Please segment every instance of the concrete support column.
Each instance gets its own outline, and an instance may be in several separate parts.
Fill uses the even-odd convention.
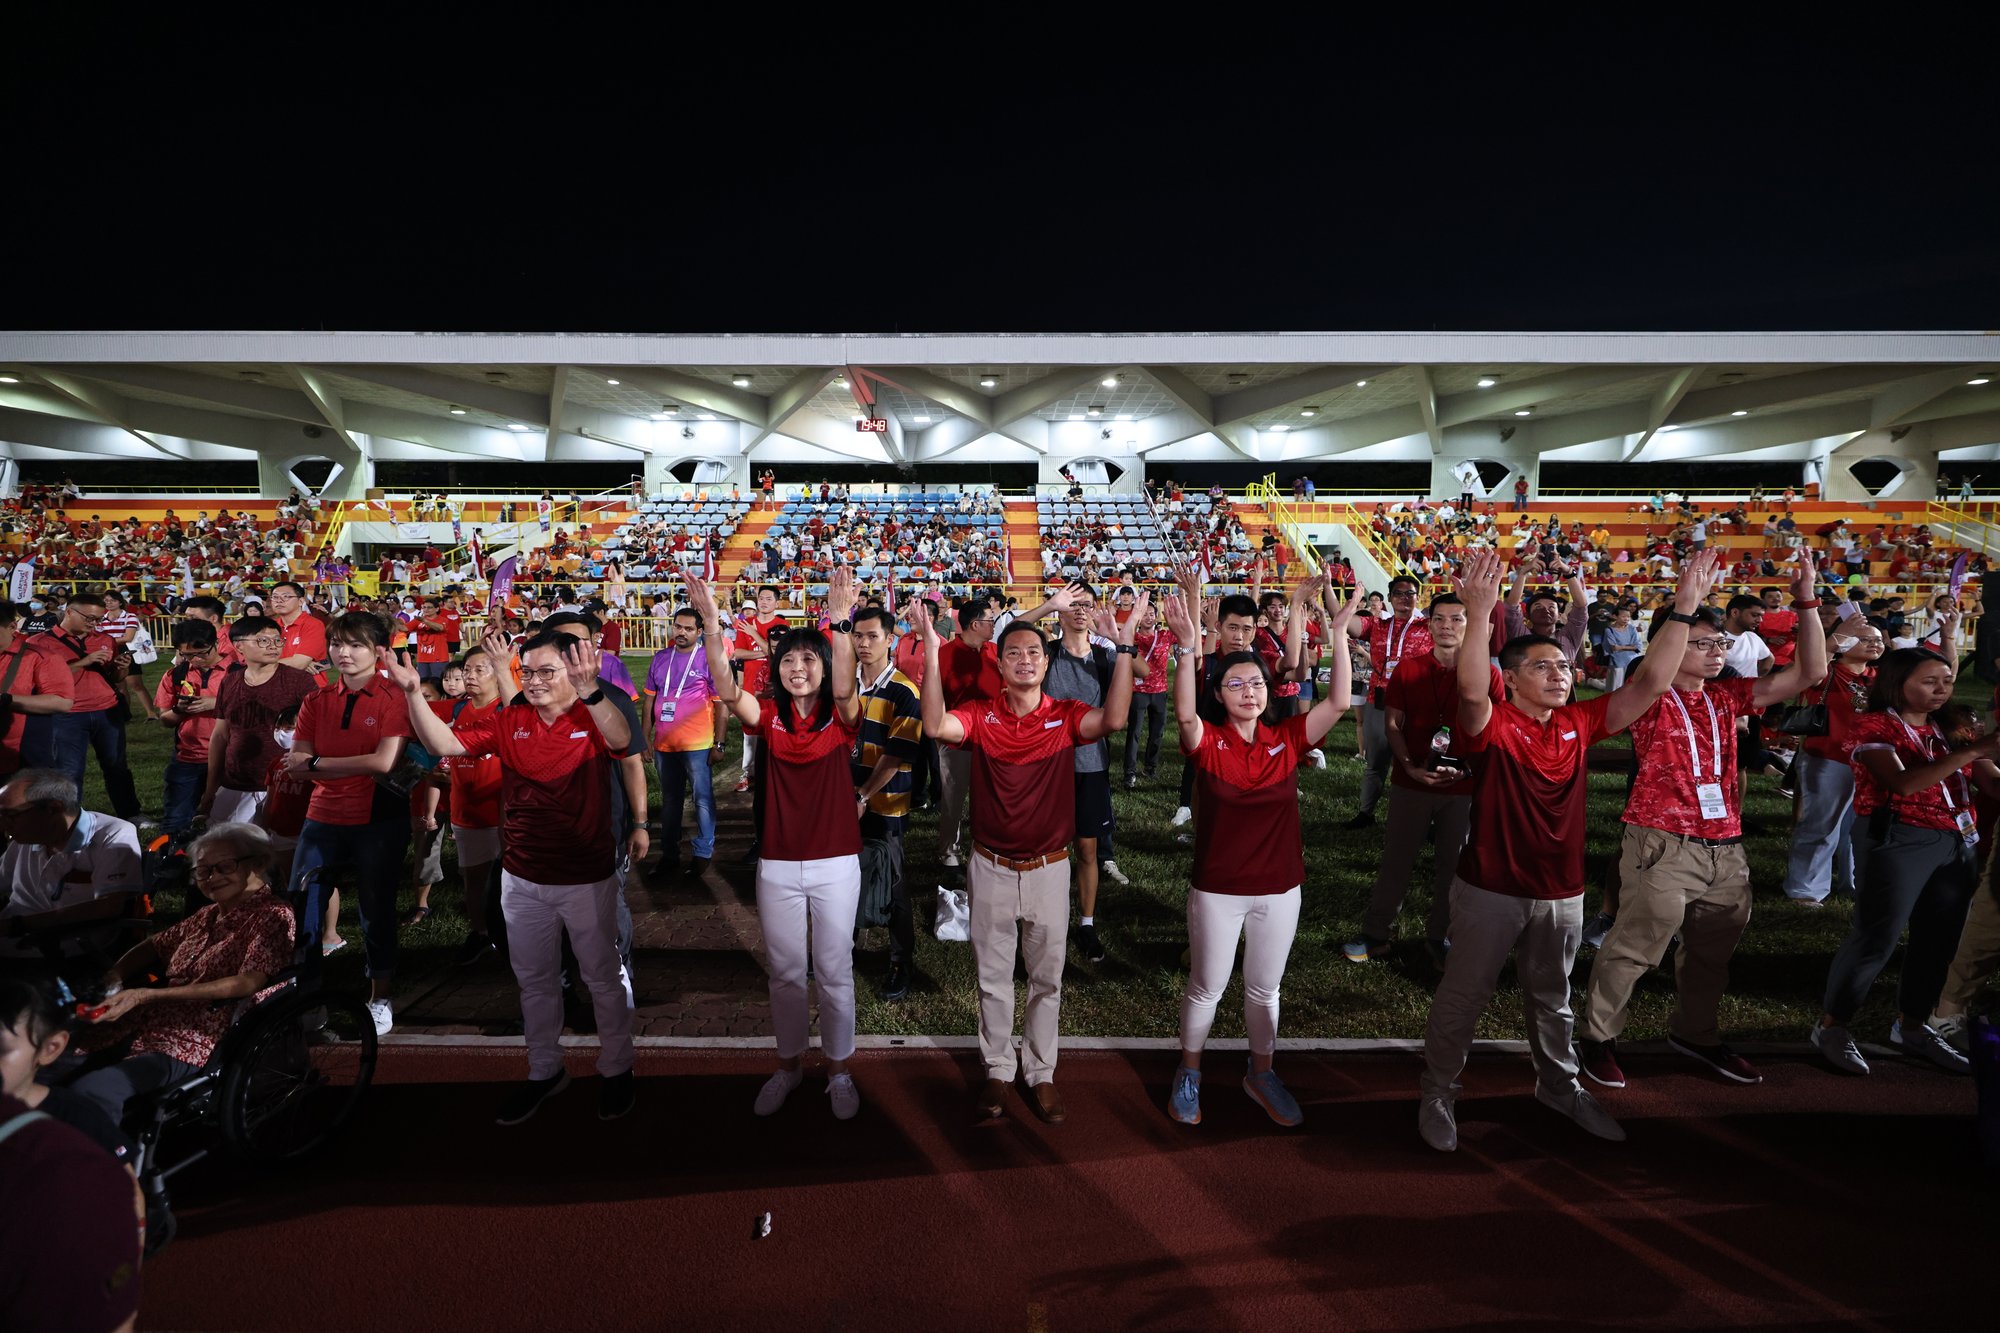
[[[293,466],[308,459],[323,458],[338,464],[341,468],[324,490],[325,498],[344,500],[363,499],[367,489],[374,484],[373,460],[362,450],[351,448],[336,434],[327,430],[317,440],[292,442],[288,440],[278,447],[260,450],[257,458],[260,492],[267,497],[282,498],[295,483],[289,472]],[[367,436],[355,436],[365,443]]]
[[[1461,489],[1455,470],[1465,461],[1506,464],[1508,475],[1486,487],[1486,497],[1503,509],[1512,504],[1516,477],[1526,475],[1532,497],[1539,493],[1539,453],[1518,433],[1511,440],[1501,440],[1499,427],[1491,423],[1479,422],[1445,429],[1441,447],[1433,452],[1429,498],[1457,498]]]
[[[1829,500],[1919,503],[1934,499],[1939,460],[1931,444],[1930,426],[1926,423],[1912,426],[1895,439],[1888,430],[1869,430],[1826,454],[1821,496]],[[1895,462],[1903,471],[1880,495],[1873,495],[1849,470],[1854,463],[1878,459]]]

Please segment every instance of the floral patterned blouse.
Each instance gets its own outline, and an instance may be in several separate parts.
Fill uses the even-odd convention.
[[[251,891],[225,904],[211,904],[152,937],[165,968],[164,985],[174,987],[223,980],[248,972],[273,973],[292,964],[295,934],[294,915],[290,906],[267,891]],[[91,1046],[106,1047],[131,1039],[130,1053],[159,1052],[190,1065],[203,1066],[232,1022],[236,1007],[207,1000],[165,1001],[145,1003],[119,1023],[92,1037]]]

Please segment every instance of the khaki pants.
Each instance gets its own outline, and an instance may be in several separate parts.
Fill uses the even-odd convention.
[[[1509,953],[1515,953],[1531,1053],[1539,1083],[1553,1094],[1565,1094],[1577,1088],[1569,976],[1582,931],[1582,896],[1545,901],[1495,893],[1456,879],[1451,890],[1452,949],[1428,1016],[1424,1052],[1426,1068],[1420,1084],[1424,1095],[1454,1101],[1479,1017],[1493,994]]]
[[[1013,1039],[1015,999],[1014,975],[1017,941],[1025,959],[1028,981],[1020,1065],[1030,1087],[1052,1080],[1057,1057],[1060,1000],[1070,906],[1070,864],[1068,858],[1024,873],[1006,870],[975,850],[966,858],[971,940],[975,957],[980,995],[979,1035],[982,1058],[988,1077],[1011,1082],[1017,1070],[1017,1055]]]
[[[1681,942],[1675,958],[1676,1004],[1669,1022],[1670,1033],[1687,1043],[1705,1046],[1721,1044],[1716,1014],[1727,982],[1729,960],[1751,916],[1751,894],[1743,845],[1712,846],[1656,829],[1630,825],[1625,828],[1620,865],[1620,898],[1616,922],[1598,952],[1589,983],[1581,1036],[1592,1041],[1614,1040],[1623,1030],[1633,989],[1646,971],[1659,965],[1676,932]]]
[[[1363,935],[1374,940],[1388,940],[1409,889],[1417,853],[1428,836],[1434,842],[1433,898],[1426,922],[1426,939],[1449,939],[1451,886],[1469,828],[1471,797],[1392,786],[1380,865],[1362,927]]]
[[[2000,888],[1995,885],[1993,863],[1989,861],[1985,875],[1971,902],[1955,955],[1948,970],[1939,1008],[1948,1004],[1958,1011],[1969,1008],[1984,983],[2000,970]]]
[[[972,756],[969,750],[940,744],[938,748],[939,770],[939,817],[938,822],[940,855],[948,863],[965,863],[972,860],[964,834],[964,818],[967,807]]]

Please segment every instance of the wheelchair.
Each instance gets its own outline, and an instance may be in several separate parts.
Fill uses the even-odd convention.
[[[238,1011],[204,1066],[177,1082],[136,1096],[127,1103],[121,1127],[134,1141],[130,1164],[141,1186],[147,1206],[146,1253],[149,1257],[170,1242],[177,1229],[168,1188],[172,1177],[218,1150],[250,1168],[269,1169],[302,1160],[329,1143],[352,1122],[370,1088],[378,1056],[378,1034],[363,1002],[352,995],[304,985],[297,962],[273,974],[269,985],[255,997],[217,1003]],[[304,893],[285,893],[299,923],[304,922]],[[319,948],[318,939],[305,939],[302,924],[294,949]],[[313,874],[333,881],[340,871],[323,867]]]

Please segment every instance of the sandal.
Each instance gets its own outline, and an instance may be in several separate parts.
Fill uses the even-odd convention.
[[[330,941],[322,941],[322,956],[329,956],[337,952],[346,946],[346,941],[342,938],[337,937]]]
[[[400,920],[401,928],[409,928],[417,925],[424,921],[431,913],[431,909],[427,906],[419,906]]]

